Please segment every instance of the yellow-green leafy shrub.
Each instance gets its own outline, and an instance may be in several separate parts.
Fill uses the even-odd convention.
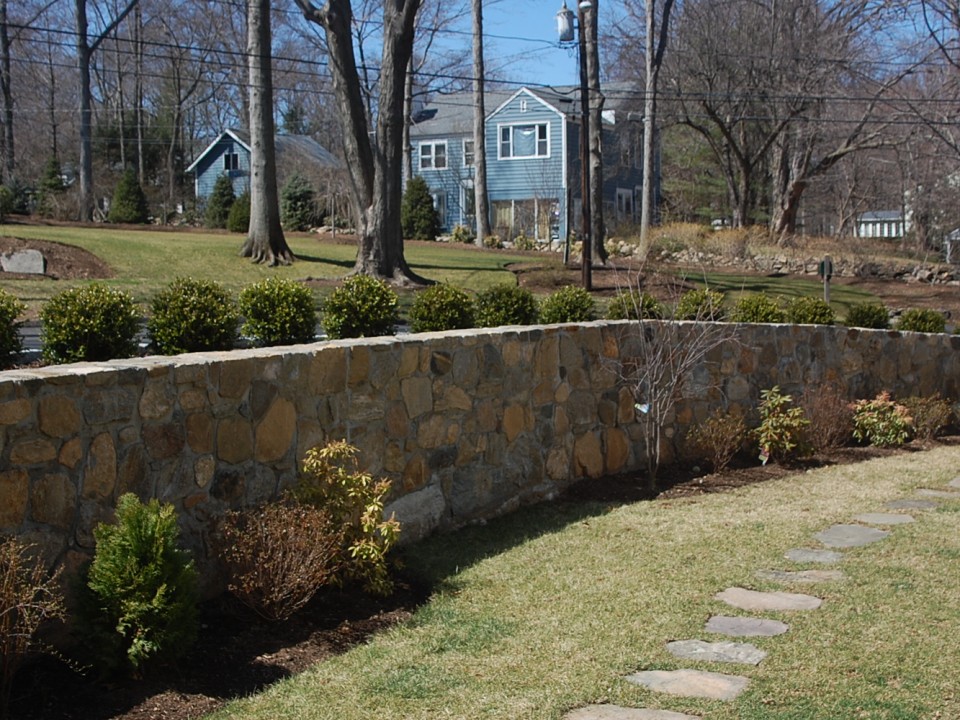
[[[41,307],[40,315],[42,326],[41,336],[43,358],[52,363],[65,363],[83,361],[100,361],[134,356],[137,351],[136,337],[140,326],[139,314],[133,298],[123,291],[112,289],[102,283],[95,282],[84,286],[66,290],[54,296]]]
[[[273,277],[242,289],[239,298],[239,310],[245,321],[241,330],[244,335],[254,338],[260,345],[273,346],[313,342],[315,338],[317,317],[313,295],[307,287],[293,280]]]

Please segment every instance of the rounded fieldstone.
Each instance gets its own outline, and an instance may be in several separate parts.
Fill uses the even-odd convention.
[[[761,650],[751,643],[740,643],[725,641],[711,643],[694,639],[674,641],[667,643],[667,650],[672,654],[683,659],[711,662],[724,662],[757,665],[767,656],[767,652]]]
[[[770,637],[779,635],[788,631],[789,626],[785,623],[776,620],[747,617],[719,616],[711,616],[705,627],[706,631],[714,633],[738,637]]]
[[[886,538],[890,532],[860,525],[836,524],[815,535],[816,539],[828,547],[841,548],[861,547]]]
[[[699,717],[671,711],[640,708],[629,708],[620,706],[604,704],[597,704],[579,708],[565,715],[563,720],[700,720]]]
[[[793,571],[771,570],[758,570],[755,574],[759,577],[767,580],[784,583],[802,583],[806,584],[819,582],[840,580],[845,578],[845,574],[839,570],[809,570]]]
[[[915,521],[912,516],[905,514],[883,513],[863,513],[853,518],[859,522],[877,525],[898,525],[911,523]]]
[[[685,697],[695,697],[720,700],[733,700],[745,690],[750,681],[746,677],[696,670],[683,669],[671,671],[640,671],[624,678],[629,682],[646,687],[652,690]]]
[[[811,610],[819,608],[822,603],[821,599],[810,595],[781,592],[767,592],[755,591],[737,587],[731,587],[715,595],[715,598],[740,609],[751,611],[778,611]]]
[[[833,564],[839,562],[843,559],[843,555],[834,551],[810,549],[790,549],[785,555],[786,559],[790,560],[797,563],[810,563]]]

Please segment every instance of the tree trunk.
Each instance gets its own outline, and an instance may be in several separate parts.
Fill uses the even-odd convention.
[[[403,120],[405,71],[412,55],[415,17],[421,0],[395,0],[384,4],[383,47],[377,108],[376,141],[371,143],[351,32],[352,10],[349,0],[328,0],[321,11],[308,0],[296,0],[307,19],[324,27],[335,96],[343,131],[344,150],[349,180],[349,189],[360,238],[354,271],[402,284],[428,282],[410,270],[404,257],[400,213],[402,189]]]
[[[413,96],[414,82],[413,63],[412,56],[407,68],[404,90],[404,110],[403,151],[403,177],[404,181],[409,181],[413,176],[413,153],[412,142],[410,136],[410,131],[413,121]]]
[[[3,100],[3,134],[1,139],[0,154],[2,158],[0,165],[0,182],[6,182],[13,179],[15,171],[14,146],[14,131],[13,124],[14,114],[13,99],[11,87],[11,68],[10,43],[8,31],[7,6],[7,0],[0,0],[0,90]]]
[[[593,0],[592,8],[582,15],[586,22],[586,28],[581,28],[581,32],[586,31],[586,62],[588,91],[590,106],[589,136],[590,214],[590,226],[592,261],[597,264],[605,264],[608,256],[604,242],[606,233],[604,219],[604,186],[602,144],[604,96],[601,91],[600,80],[600,64],[598,46],[598,24],[599,0]]]
[[[250,180],[250,220],[247,238],[241,250],[241,255],[255,262],[273,266],[290,264],[295,258],[287,244],[281,227],[276,176],[275,133],[273,110],[270,9],[269,0],[248,0],[248,54],[251,155]]]
[[[474,119],[473,127],[475,172],[474,176],[474,189],[476,228],[476,243],[483,247],[484,240],[491,235],[489,202],[487,188],[487,171],[485,137],[485,78],[483,40],[483,16],[481,0],[472,0],[473,30]]]
[[[91,128],[92,124],[92,101],[90,85],[90,65],[92,52],[89,46],[87,17],[86,12],[86,0],[75,0],[77,34],[76,38],[77,48],[77,63],[79,75],[79,121],[80,148],[79,157],[79,220],[86,223],[93,219],[92,156]]]

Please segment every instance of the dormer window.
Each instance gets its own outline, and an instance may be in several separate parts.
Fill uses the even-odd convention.
[[[227,172],[239,170],[239,154],[235,152],[228,152],[223,155],[223,169]]]

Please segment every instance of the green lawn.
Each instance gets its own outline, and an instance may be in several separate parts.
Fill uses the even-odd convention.
[[[108,227],[81,227],[4,225],[0,232],[15,237],[53,241],[82,247],[104,260],[114,271],[115,277],[107,282],[132,294],[137,302],[145,304],[174,278],[182,276],[218,280],[233,292],[268,277],[341,279],[352,269],[356,255],[355,244],[335,244],[304,233],[290,234],[286,239],[299,260],[290,266],[273,268],[253,264],[238,256],[243,237],[222,232],[188,232],[117,229]],[[442,243],[410,243],[404,254],[414,270],[427,278],[477,290],[499,283],[515,283],[515,276],[506,268],[509,264],[527,259],[513,254]],[[3,287],[27,303],[33,310],[56,293],[82,281],[56,282],[45,280],[6,280]]]
[[[557,719],[572,708],[597,701],[667,709],[719,720],[819,720],[960,718],[960,695],[954,686],[959,659],[960,597],[960,501],[945,502],[937,511],[916,511],[918,522],[896,528],[884,542],[845,552],[845,581],[784,588],[819,595],[825,602],[818,611],[766,614],[790,622],[789,633],[754,641],[771,654],[759,667],[689,663],[675,659],[663,647],[670,639],[711,638],[702,629],[710,614],[744,614],[714,599],[714,594],[733,584],[763,590],[781,588],[754,575],[759,568],[789,568],[782,554],[791,547],[816,547],[811,534],[863,512],[882,510],[886,501],[907,495],[917,486],[940,487],[960,472],[960,448],[943,447],[865,463],[821,469],[723,494],[621,506],[554,504],[530,508],[489,524],[420,543],[405,553],[408,570],[433,582],[437,592],[410,622],[251,698],[233,703],[213,717],[253,719],[306,718],[400,720],[450,718]],[[624,675],[642,669],[673,669],[681,666],[741,673],[752,679],[749,689],[734,702],[691,700],[653,693],[625,682]]]

